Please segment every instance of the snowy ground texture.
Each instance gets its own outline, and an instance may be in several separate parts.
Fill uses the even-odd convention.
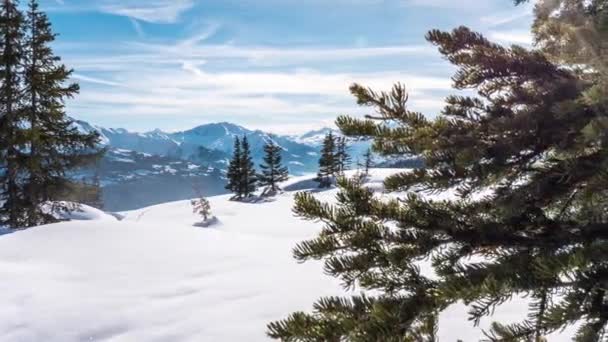
[[[229,201],[229,195],[210,198],[214,214],[220,222],[209,229],[193,227],[200,219],[193,215],[189,201],[170,203],[125,213],[122,222],[113,216],[88,208],[74,216],[74,221],[46,226],[0,236],[0,341],[44,341],[48,342],[95,341],[266,341],[265,327],[268,322],[286,317],[291,312],[301,310],[310,311],[315,300],[322,296],[346,294],[337,280],[324,275],[320,263],[297,264],[290,254],[296,243],[314,236],[321,228],[319,224],[300,221],[292,216],[293,196],[295,190],[304,190],[314,185],[310,178],[303,177],[288,182],[286,189],[290,190],[268,203],[238,203]],[[441,316],[440,341],[478,341],[484,336],[467,321],[466,307],[456,305]],[[497,311],[495,318],[504,322],[523,319],[525,300],[515,300]],[[396,170],[375,170],[369,185],[381,190],[381,179]],[[336,190],[317,193],[319,197],[328,201],[333,200]],[[570,334],[564,333],[559,336],[550,336],[549,341],[567,341]],[[488,327],[488,320],[483,322],[482,327]]]

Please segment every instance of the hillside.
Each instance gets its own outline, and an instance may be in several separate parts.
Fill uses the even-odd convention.
[[[265,341],[265,325],[270,321],[282,318],[294,310],[312,310],[312,304],[319,296],[338,295],[345,293],[336,280],[323,275],[322,265],[318,263],[297,264],[291,257],[291,249],[297,242],[314,236],[320,229],[320,224],[300,221],[292,216],[293,192],[286,192],[272,201],[252,204],[230,202],[227,195],[209,199],[220,224],[207,229],[193,227],[199,219],[193,215],[188,201],[174,202],[123,213],[124,220],[88,208],[76,218],[89,220],[56,224],[0,236],[0,302],[4,303],[0,315],[0,340],[8,342],[137,341]],[[482,334],[466,320],[466,309],[458,304],[442,315],[440,341],[478,341]],[[523,300],[519,299],[501,308],[494,318],[503,322],[521,319]],[[288,181],[285,188],[291,191],[311,189],[314,184],[307,176]],[[368,186],[382,191],[381,179],[395,170],[376,170]],[[336,189],[317,193],[323,200],[333,200]],[[553,337],[549,341],[566,341],[567,333]],[[489,322],[484,320],[481,327],[487,327]]]

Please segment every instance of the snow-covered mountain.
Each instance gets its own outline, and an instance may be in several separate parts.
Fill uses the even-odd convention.
[[[77,121],[80,129],[87,132],[95,131],[100,134],[102,144],[112,149],[129,150],[154,155],[175,157],[185,160],[192,160],[207,164],[211,164],[226,161],[232,152],[235,137],[247,136],[252,150],[253,159],[256,164],[261,163],[264,154],[263,147],[268,141],[273,141],[283,148],[283,159],[292,174],[301,174],[316,170],[318,159],[319,146],[306,144],[295,141],[292,137],[276,135],[257,130],[252,130],[230,123],[215,123],[203,125],[185,131],[169,133],[158,130],[141,133],[131,132],[124,129],[114,129],[95,126],[82,121]]]
[[[323,141],[327,134],[332,133],[339,136],[341,134],[338,130],[325,127],[321,129],[308,132],[301,135],[296,135],[292,136],[292,139],[297,142],[311,146],[322,146]]]
[[[211,208],[219,223],[208,228],[194,227],[201,218],[194,215],[189,201],[173,202],[112,216],[85,206],[71,221],[0,235],[0,303],[0,341],[7,342],[154,341],[269,341],[265,333],[268,322],[285,318],[294,311],[312,312],[314,303],[319,297],[360,295],[360,289],[346,291],[336,279],[325,275],[321,262],[297,263],[291,255],[295,243],[317,236],[322,224],[295,218],[292,213],[295,191],[311,190],[315,183],[308,177],[294,178],[283,186],[288,191],[271,201],[256,203],[231,202],[228,196],[210,197]],[[457,302],[440,315],[438,337],[440,341],[477,341],[485,338],[482,332],[493,322],[516,322],[526,318],[525,308],[529,301],[522,295],[499,307],[493,316],[482,320],[477,328],[468,318],[468,307]],[[382,178],[397,170],[374,170],[367,186],[382,192]],[[548,341],[569,342],[578,326],[573,326],[548,336]],[[335,201],[336,190],[319,191],[315,189],[314,196],[325,202]]]

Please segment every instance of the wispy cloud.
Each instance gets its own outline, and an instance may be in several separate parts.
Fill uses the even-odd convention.
[[[113,14],[120,15],[152,23],[174,23],[180,18],[181,14],[190,9],[194,6],[194,0],[149,0],[145,1],[129,0],[106,0],[98,7],[101,11]]]
[[[74,80],[89,83],[108,86],[119,86],[120,84],[116,82],[109,81],[98,78],[92,77],[87,76],[76,73],[75,73],[70,77]]]
[[[99,30],[100,21],[90,27],[97,38],[89,40],[69,32],[74,41],[61,41],[56,46],[66,63],[78,71],[73,78],[81,83],[82,94],[68,104],[74,113],[96,122],[128,122],[128,128],[150,127],[160,122],[169,123],[168,130],[215,120],[228,120],[258,128],[303,130],[332,121],[338,113],[361,114],[371,109],[358,107],[348,91],[349,84],[356,82],[381,90],[388,90],[396,82],[404,82],[411,88],[411,108],[434,116],[443,106],[444,97],[452,91],[450,77],[453,70],[423,38],[424,29],[435,27],[448,29],[456,23],[468,25],[500,43],[530,44],[531,38],[520,25],[528,19],[529,9],[491,1],[464,0],[332,0],[115,0],[44,0],[52,9],[67,13],[84,11],[95,21],[95,12],[125,17],[114,21],[111,40]],[[97,20],[106,20],[108,15],[98,15]],[[340,9],[341,16],[329,14]]]
[[[524,19],[531,19],[533,14],[533,4],[525,4],[514,8],[507,11],[501,11],[497,13],[489,14],[481,17],[480,21],[481,23],[493,28],[494,27],[502,26],[515,23],[520,21]]]
[[[130,18],[146,22],[163,24],[176,23],[184,13],[191,9],[195,6],[195,0],[92,0],[53,0],[54,6],[48,5],[45,9],[51,11],[69,12],[92,11],[96,11]]]
[[[312,62],[316,64],[334,63],[338,61],[391,57],[428,56],[433,50],[428,48],[405,46],[388,46],[353,48],[293,47],[279,48],[263,46],[216,45],[204,43],[215,30],[210,30],[187,39],[165,44],[131,43],[126,45],[128,52],[102,57],[91,55],[70,56],[69,62],[81,73],[73,76],[84,83],[82,92],[73,108],[88,108],[89,114],[104,113],[117,116],[178,116],[185,118],[194,115],[226,115],[246,121],[254,118],[257,112],[274,117],[268,122],[284,119],[287,125],[293,124],[292,116],[300,117],[308,115],[334,118],[336,114],[361,112],[347,90],[350,84],[357,82],[379,89],[390,89],[394,82],[400,81],[410,85],[413,99],[412,106],[435,114],[439,110],[444,95],[451,87],[450,79],[400,71],[330,72],[302,66]],[[243,70],[215,70],[209,63],[232,61]],[[108,75],[104,79],[84,76],[81,72]]]

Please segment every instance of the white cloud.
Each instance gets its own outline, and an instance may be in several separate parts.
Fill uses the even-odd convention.
[[[105,0],[99,7],[101,11],[113,14],[120,15],[152,23],[172,23],[177,22],[181,14],[194,7],[194,0],[149,0],[145,1],[131,0]]]
[[[195,6],[195,0],[94,0],[71,0],[69,3],[64,0],[54,0],[55,6],[47,6],[45,9],[49,11],[72,12],[87,11],[97,11],[110,14],[122,16],[146,22],[166,24],[171,23],[176,23],[184,13],[191,9]]]
[[[512,30],[510,31],[489,31],[488,37],[492,40],[505,44],[517,44],[527,46],[531,46],[533,43],[533,39],[532,34],[528,31],[522,31]]]
[[[110,86],[118,86],[121,84],[114,82],[105,80],[93,77],[90,77],[75,73],[70,77],[74,80],[84,82],[101,85]]]

